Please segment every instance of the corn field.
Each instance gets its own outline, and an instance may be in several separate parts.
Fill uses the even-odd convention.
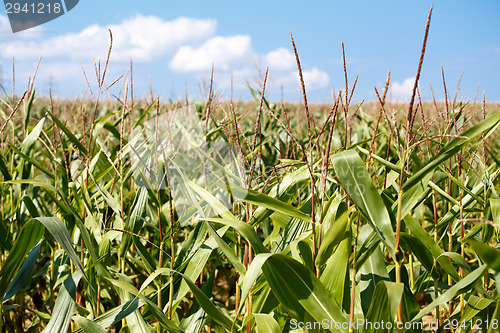
[[[500,317],[498,229],[500,225],[500,150],[498,130],[500,115],[498,105],[447,99],[430,103],[421,101],[417,83],[425,51],[425,38],[415,86],[409,104],[388,103],[389,72],[384,90],[376,91],[378,102],[351,103],[357,79],[350,87],[346,68],[344,88],[336,92],[333,105],[307,105],[306,88],[302,82],[304,103],[296,104],[269,101],[266,97],[267,72],[258,84],[249,84],[254,102],[225,100],[211,88],[207,100],[166,102],[152,96],[133,100],[128,83],[115,98],[106,98],[105,70],[97,76],[98,88],[85,98],[72,101],[38,97],[32,82],[23,95],[3,96],[0,111],[0,292],[2,296],[0,326],[4,332],[429,332],[499,332]]]

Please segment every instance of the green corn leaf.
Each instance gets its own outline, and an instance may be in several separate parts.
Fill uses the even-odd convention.
[[[8,181],[12,179],[12,178],[5,163],[5,158],[0,150],[0,171],[4,177],[4,180]]]
[[[130,330],[132,332],[152,333],[155,332],[154,328],[152,327],[146,322],[139,309],[138,309],[126,317],[127,326]],[[162,273],[161,271],[156,271],[148,277],[143,283],[140,288],[139,293],[143,293],[144,290],[156,277]],[[126,289],[118,288],[117,292],[120,296],[120,299],[125,302],[131,301],[134,299],[133,295],[129,293]],[[119,273],[119,279],[132,285],[132,280],[127,276]]]
[[[500,251],[490,246],[472,239],[465,239],[464,241],[470,245],[481,259],[491,268],[497,272],[500,272]]]
[[[71,142],[76,146],[77,146],[80,151],[86,156],[88,155],[88,151],[87,149],[76,137],[57,117],[47,110],[47,112],[52,119],[57,125],[68,137]]]
[[[202,307],[200,307],[198,303],[193,304],[187,313],[181,321],[180,326],[187,333],[201,333],[208,319],[208,317],[206,313]],[[216,269],[213,268],[207,280],[203,283],[202,290],[209,298],[213,291],[215,276]]]
[[[350,229],[349,224],[349,211],[347,211],[342,214],[328,230],[322,239],[321,245],[318,251],[315,262],[317,266],[321,266],[329,259],[333,252],[334,247],[340,243],[346,236],[347,231]]]
[[[369,228],[369,236],[363,241],[358,240],[360,243],[359,250],[357,251],[359,254],[356,259],[355,266],[356,270],[358,271],[370,257],[375,250],[380,244],[380,239],[373,229],[368,225],[364,225],[360,231],[360,235],[365,231],[363,230]]]
[[[148,253],[146,247],[142,244],[140,239],[135,237],[134,239],[133,237],[133,242],[139,254],[140,255],[145,268],[148,272],[148,273],[152,273],[154,270],[155,265],[155,261],[149,252]]]
[[[298,250],[298,254],[300,258],[304,265],[312,271],[314,271],[313,254],[311,248],[312,244],[309,242],[305,240],[299,240],[296,244],[296,249]]]
[[[141,124],[143,120],[147,117],[150,111],[157,105],[158,101],[158,99],[152,102],[146,110],[141,113],[141,115],[135,123],[133,127],[133,129],[134,129]],[[113,125],[117,126],[118,124],[118,122]]]
[[[147,285],[156,277],[161,274],[169,274],[173,272],[180,275],[184,280],[200,305],[211,318],[226,328],[231,330],[232,324],[232,320],[221,312],[208,298],[192,281],[189,277],[181,273],[173,271],[167,268],[158,268],[142,285]],[[158,315],[158,311],[162,311],[157,306],[140,293],[143,291],[139,291],[127,281],[121,279],[117,280],[113,279],[107,279],[112,283],[119,288],[145,300],[151,306],[156,309],[155,314]],[[174,324],[167,320],[170,325]]]
[[[140,187],[136,193],[137,193],[131,212],[127,216],[125,224],[125,230],[132,232],[136,232],[135,231],[137,227],[142,226],[142,218],[146,210],[147,203],[148,199],[148,192],[146,188]],[[120,255],[125,257],[125,252],[129,249],[130,241],[130,235],[124,234],[122,237],[122,242],[120,248]]]
[[[492,304],[494,303],[494,300],[490,299],[481,298],[477,296],[473,295],[470,295],[462,317],[460,318],[460,322],[468,322],[469,320],[473,320],[473,318]]]
[[[269,191],[268,196],[275,198],[282,202],[288,202],[293,199],[298,195],[298,190],[307,184],[311,180],[307,164],[290,173],[286,174],[280,182],[272,187]],[[267,207],[259,206],[255,211],[250,220],[250,224],[255,225],[257,224],[272,213]]]
[[[114,136],[119,140],[121,139],[121,137],[120,133],[116,127],[112,124],[109,122],[105,122],[107,123],[104,123],[103,127],[109,131]],[[124,140],[123,145],[127,144],[126,140]]]
[[[4,298],[3,299],[3,303],[4,303],[16,294],[20,290],[25,286],[31,276],[32,272],[37,260],[41,245],[41,242],[37,245],[30,251],[26,260],[21,267],[18,272],[9,285]]]
[[[256,324],[256,332],[259,333],[281,333],[282,331],[279,325],[273,317],[269,314],[255,313],[257,314],[253,314]]]
[[[468,139],[462,138],[454,138],[428,161],[428,162],[406,181],[403,187],[403,192],[410,188],[422,179],[426,175],[431,172],[442,163],[459,152],[464,147],[478,136],[487,131],[485,138],[493,132],[492,130],[500,124],[500,112],[497,112],[464,132],[459,134],[461,137],[465,137]]]
[[[470,273],[472,271],[471,270],[468,264],[465,259],[461,254],[453,252],[445,252],[440,256],[444,256],[449,258],[449,259],[454,261],[463,271],[465,275]]]
[[[29,122],[33,106],[33,102],[35,98],[36,90],[33,88],[27,102],[25,109],[24,127],[25,131],[28,127]]]
[[[377,161],[381,164],[389,169],[394,171],[400,174],[401,172],[401,166],[396,165],[375,154],[371,154],[370,157]],[[364,154],[368,156],[369,155],[369,151],[359,146],[357,146],[356,149],[357,149]]]
[[[85,333],[105,333],[108,331],[95,322],[88,319],[84,317],[78,316],[73,316],[72,319],[80,326],[82,331]]]
[[[323,271],[320,277],[320,280],[324,285],[332,294],[337,303],[345,308],[346,303],[348,303],[350,295],[349,290],[350,283],[349,282],[349,257],[351,253],[351,238],[347,238],[342,240],[332,255],[326,263]]]
[[[497,225],[500,225],[500,199],[492,199],[494,198],[490,199],[490,203],[493,220]]]
[[[233,228],[247,240],[251,245],[254,250],[257,254],[261,253],[265,253],[270,252],[263,244],[259,237],[250,224],[245,223],[240,221],[236,219],[235,220],[231,220],[215,218],[205,218],[204,220],[223,224],[229,226]]]
[[[71,241],[70,236],[66,227],[62,221],[57,217],[40,217],[35,218],[46,227],[51,233],[56,240],[66,252],[68,256],[82,274],[86,281],[90,283],[88,278],[85,273],[83,266],[75,250]]]
[[[391,254],[395,257],[395,238],[389,214],[380,195],[371,180],[371,178],[358,154],[352,150],[348,150],[336,154],[332,156],[332,163],[337,177],[352,200],[368,222],[389,250]]]
[[[419,320],[426,314],[434,308],[439,305],[445,304],[450,300],[463,293],[465,288],[471,285],[485,273],[487,269],[487,265],[482,265],[476,269],[466,276],[461,280],[452,286],[445,292],[443,293],[427,306],[418,313],[411,321]]]
[[[103,268],[99,262],[98,249],[95,240],[91,237],[80,216],[73,207],[66,196],[59,190],[52,185],[47,183],[28,179],[24,179],[20,180],[12,180],[3,183],[10,184],[30,184],[34,186],[38,186],[47,190],[46,194],[56,203],[58,207],[66,213],[71,214],[75,218],[77,225],[80,230],[86,246],[94,262],[98,263],[99,274],[103,274],[109,277],[109,272]],[[57,199],[51,192],[57,193],[61,198],[62,202]]]
[[[200,306],[204,309],[208,316],[224,327],[229,330],[233,327],[233,323],[231,319],[224,314],[218,309],[215,306],[205,294],[193,283],[191,279],[184,275],[179,273],[183,278],[188,285],[194,295]]]
[[[306,316],[306,312],[319,323],[326,319],[329,322],[333,321],[342,326],[343,323],[347,323],[347,319],[331,294],[309,269],[293,259],[280,254],[275,254],[268,257],[262,268],[265,276],[274,294],[280,302],[295,320],[303,321]],[[340,332],[347,332],[347,329],[341,328]]]
[[[382,322],[389,323],[387,322],[393,323],[396,316],[397,310],[402,298],[404,286],[402,283],[397,283],[385,281],[380,281],[376,286],[368,312],[366,316],[365,327],[364,333],[374,333],[384,331],[376,324],[381,324]]]
[[[388,281],[390,280],[388,270],[384,261],[384,256],[380,248],[381,247],[376,247],[372,253],[361,267],[360,269],[361,279],[359,284],[361,303],[361,307],[364,313],[367,313],[373,301],[374,293],[378,284],[384,280]],[[360,237],[366,237],[367,232],[360,233]]]
[[[233,249],[231,249],[229,245],[219,236],[216,230],[212,227],[208,221],[207,220],[207,225],[211,235],[213,236],[216,241],[219,247],[224,254],[231,263],[235,269],[238,273],[239,274],[244,276],[246,272],[246,270],[244,266],[236,255]]]
[[[135,286],[134,286],[124,279],[115,279],[108,277],[103,277],[108,281],[116,287],[121,292],[127,292],[131,294],[136,298],[139,298],[146,302],[149,307],[156,317],[157,320],[170,332],[182,332],[172,321],[168,319],[164,312],[154,303],[150,299],[146,297],[137,290]],[[159,269],[161,274],[170,271],[165,268],[163,269]]]
[[[425,175],[425,177],[418,182],[413,186],[409,188],[403,193],[402,202],[401,212],[401,216],[405,216],[421,202],[422,200],[426,198],[428,193],[430,193],[430,188],[429,190],[428,185],[433,175],[433,172],[430,172]],[[395,215],[397,211],[397,199],[393,204],[391,208]]]
[[[26,154],[24,153],[14,145],[12,143],[8,142],[10,148],[17,154],[25,160],[25,162],[28,162],[44,173],[52,179],[54,179],[55,178],[54,174],[45,168],[39,163],[35,160]]]
[[[194,313],[190,315],[186,315],[181,322],[181,328],[183,328],[185,333],[201,333],[207,321],[208,317],[203,309],[204,308],[198,307],[198,310]]]
[[[453,184],[455,184],[461,189],[468,195],[470,196],[481,205],[484,205],[484,201],[481,197],[477,195],[461,182],[457,179],[441,165],[440,170],[446,175],[448,180],[451,180]]]
[[[69,326],[76,303],[75,299],[77,286],[82,276],[82,272],[78,271],[66,279],[60,289],[53,309],[51,318],[49,322],[42,332],[43,333],[58,333],[67,331]]]
[[[180,271],[189,263],[191,258],[198,250],[202,245],[208,232],[208,226],[204,223],[197,223],[194,229],[190,232],[187,240],[182,244],[182,248],[180,250],[177,254],[176,259],[174,266],[176,270]],[[224,230],[229,229],[226,226]],[[217,232],[221,232],[220,230]]]
[[[43,129],[45,118],[42,118],[24,140],[22,144],[21,145],[21,151],[27,155],[35,143],[39,140],[39,136],[41,132]]]
[[[187,180],[187,184],[204,200],[208,203],[215,213],[219,215],[223,218],[229,220],[237,220],[227,207],[225,206],[210,193],[204,189],[199,186],[191,180]],[[203,215],[203,210],[199,212]]]
[[[32,218],[33,218],[39,217],[40,213],[39,215],[38,209],[35,205],[31,198],[28,196],[23,196],[22,201],[25,205]]]
[[[206,241],[202,243],[188,261],[187,266],[183,272],[185,276],[186,276],[192,280],[196,280],[199,276],[204,268],[212,252],[218,247],[217,243],[213,237],[209,237]],[[173,310],[177,307],[182,300],[185,295],[191,290],[188,285],[183,279],[179,288],[174,295],[173,304]],[[216,231],[220,234],[225,234],[229,227],[226,226]]]
[[[23,263],[26,254],[33,248],[43,235],[45,228],[41,224],[34,220],[31,220],[24,225],[19,233],[17,238],[5,261],[4,261],[0,271],[0,296],[3,298],[9,285]]]
[[[284,215],[300,219],[307,222],[311,222],[311,217],[298,209],[277,199],[270,196],[251,189],[246,189],[236,186],[231,186],[231,192],[234,196],[239,198],[245,202],[269,209],[270,210],[284,214]]]
[[[114,308],[94,319],[93,323],[104,329],[115,323],[120,321],[124,319],[139,308],[147,303],[143,300],[138,298],[134,298],[134,299]],[[73,333],[81,333],[94,332],[92,331],[84,330],[82,327]],[[78,321],[80,320],[75,316],[71,318],[83,327]],[[90,328],[95,326],[86,325]],[[83,317],[78,317],[79,318]]]
[[[240,305],[239,304],[238,314],[242,312],[243,307],[252,287],[260,276],[262,275],[262,266],[265,262],[271,255],[270,253],[261,253],[253,258],[252,262],[248,268],[246,273],[241,284]]]
[[[117,215],[121,215],[121,207],[117,200],[104,188],[98,184],[98,183],[92,175],[92,173],[89,173],[89,175],[98,190],[99,191],[106,202],[113,210]]]
[[[412,253],[417,257],[420,262],[425,268],[427,270],[432,273],[433,278],[439,278],[439,275],[434,267],[433,256],[420,240],[419,238],[413,236],[406,233],[401,232],[400,237],[401,244],[405,251]]]
[[[451,263],[448,258],[442,255],[444,252],[429,234],[412,216],[408,214],[404,217],[404,221],[406,225],[411,231],[413,236],[415,236],[427,249],[438,262],[441,266],[455,281],[459,281],[460,277]]]
[[[447,226],[459,215],[460,211],[460,204],[455,204],[457,205],[452,206],[450,210],[442,217],[439,219],[437,228],[439,232],[440,231]],[[468,208],[476,202],[474,198],[468,194],[462,198],[462,209]],[[485,187],[483,183],[480,183],[473,188],[472,191],[476,196],[481,195]],[[500,175],[500,170],[493,176],[493,179]]]

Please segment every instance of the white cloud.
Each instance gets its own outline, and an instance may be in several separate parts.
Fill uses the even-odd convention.
[[[329,76],[327,73],[316,68],[312,68],[311,70],[307,70],[303,71],[303,75],[306,88],[307,89],[315,90],[316,89],[323,88],[327,86],[329,82]]]
[[[181,46],[169,64],[170,69],[179,72],[190,72],[203,71],[209,69],[213,63],[216,69],[226,71],[230,69],[230,66],[241,60],[248,60],[251,52],[251,41],[249,36],[243,35],[228,37],[222,37],[218,36],[210,39],[199,47],[185,46]]]
[[[4,62],[10,65],[11,57],[15,58],[17,76],[28,78],[33,74],[38,58],[43,56],[38,72],[37,81],[54,83],[55,90],[64,91],[78,87],[85,89],[86,83],[82,73],[83,66],[91,85],[95,82],[94,59],[104,61],[109,47],[109,28],[113,34],[113,47],[108,70],[107,80],[111,82],[127,71],[130,59],[142,64],[134,67],[134,78],[147,77],[150,73],[143,73],[140,68],[150,68],[172,74],[185,73],[197,81],[215,65],[215,78],[217,88],[225,89],[230,87],[232,78],[234,89],[245,90],[247,82],[258,74],[252,59],[260,59],[259,66],[263,74],[265,67],[269,67],[268,92],[281,87],[287,92],[300,92],[300,84],[294,53],[288,48],[279,48],[258,54],[253,52],[251,36],[247,35],[216,36],[217,21],[210,19],[196,19],[182,17],[168,22],[158,17],[138,15],[109,26],[91,25],[77,32],[55,34],[48,34],[40,26],[20,33],[12,34],[7,16],[0,16],[0,65]],[[303,72],[307,91],[328,87],[330,80],[328,73],[304,63]],[[136,84],[147,86],[143,81]]]
[[[28,41],[24,40],[17,40],[0,43],[3,57],[14,57],[18,59],[31,59],[41,57],[68,57],[75,60],[105,58],[109,45],[109,37],[108,28],[113,32],[113,42],[112,61],[129,61],[132,57],[133,61],[148,61],[159,58],[168,52],[172,52],[185,43],[190,43],[202,41],[215,33],[216,20],[194,19],[182,17],[172,21],[164,21],[158,17],[137,15],[118,24],[106,26],[92,25],[77,33],[70,33],[50,38],[43,39],[39,38]],[[2,19],[0,26],[5,25]]]
[[[0,15],[0,33],[5,34],[3,33],[10,32],[11,32],[11,29],[8,18],[6,16],[2,15]]]
[[[270,86],[275,87],[282,87],[286,91],[300,91],[300,78],[297,70],[279,71],[272,71],[270,68]],[[303,70],[303,74],[305,86],[307,91],[310,91],[327,87],[330,81],[330,77],[327,72],[322,71],[315,67],[307,70]]]
[[[5,41],[10,41],[22,39],[27,39],[35,37],[39,38],[41,34],[45,32],[42,26],[38,26],[25,30],[16,33],[12,33],[12,31],[8,17],[0,14],[0,41],[7,42]]]
[[[57,78],[57,80],[71,79],[80,78],[79,82],[85,84],[84,73],[83,75],[82,67],[75,63],[71,62],[59,62],[55,63],[40,64],[37,75],[41,77],[46,77]],[[89,73],[87,71],[88,79],[91,80],[94,78],[95,74],[92,77],[93,72]]]
[[[296,65],[296,60],[294,55],[288,50],[284,48],[279,48],[268,53],[264,56],[264,60],[265,66],[269,67],[270,70],[288,70],[294,68]]]
[[[390,88],[391,94],[391,98],[394,100],[401,101],[405,101],[410,100],[413,89],[415,79],[414,77],[410,77],[405,79],[404,79],[402,83],[396,82],[392,83]]]
[[[259,66],[263,75],[265,67],[269,67],[268,90],[282,87],[286,91],[300,91],[300,81],[294,54],[284,48],[279,48],[262,55],[256,55],[251,52],[251,39],[247,36],[236,36],[227,38],[219,37],[213,38],[198,48],[190,47],[181,47],[170,63],[170,69],[180,72],[190,72],[197,74],[210,69],[213,62],[215,70],[214,77],[218,85],[226,88],[230,86],[232,77],[235,88],[245,88],[247,81],[256,76],[258,72],[251,62],[251,54],[254,58],[259,58],[263,60]],[[313,68],[302,70],[307,91],[327,87],[330,81],[330,76],[325,72],[313,66]]]

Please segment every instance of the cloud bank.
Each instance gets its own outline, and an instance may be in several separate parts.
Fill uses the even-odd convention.
[[[399,101],[409,101],[412,93],[415,80],[415,78],[413,77],[409,77],[404,79],[402,83],[397,82],[393,82],[391,85],[390,89],[391,95],[392,100]]]
[[[217,86],[229,87],[232,75],[236,87],[242,88],[252,75],[257,76],[258,70],[251,59],[257,59],[263,73],[268,66],[270,73],[269,80],[272,85],[281,87],[286,91],[299,91],[300,85],[293,52],[285,48],[277,48],[263,54],[253,52],[251,36],[247,35],[220,36],[216,33],[217,21],[213,19],[198,19],[183,17],[168,21],[155,16],[137,15],[117,23],[105,26],[94,24],[86,27],[80,31],[64,33],[55,36],[38,27],[23,33],[11,34],[7,17],[0,15],[0,32],[3,36],[0,40],[0,65],[4,63],[4,68],[9,67],[13,57],[21,75],[28,77],[32,74],[37,60],[42,56],[42,61],[39,72],[39,77],[49,77],[63,85],[75,83],[69,79],[82,73],[82,66],[88,72],[92,72],[95,60],[105,61],[110,43],[109,30],[113,36],[113,47],[110,59],[110,64],[116,72],[120,70],[125,73],[132,59],[134,63],[156,68],[154,72],[163,72],[165,77],[180,75],[188,76],[193,80],[198,80],[214,66]],[[308,90],[318,89],[328,87],[330,80],[329,74],[317,68],[303,64],[304,76]],[[146,77],[148,73],[139,73],[138,77]]]

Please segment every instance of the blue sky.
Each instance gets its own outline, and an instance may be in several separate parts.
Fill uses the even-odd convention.
[[[255,79],[269,67],[268,96],[277,101],[283,96],[288,101],[300,101],[300,88],[289,33],[293,33],[304,72],[309,101],[331,103],[333,89],[344,89],[341,42],[345,43],[349,81],[351,85],[359,73],[358,85],[353,97],[356,101],[376,99],[373,87],[383,88],[388,70],[392,72],[391,99],[403,101],[408,98],[416,72],[430,1],[317,1],[306,4],[302,1],[144,1],[82,0],[73,10],[53,21],[21,33],[12,34],[4,9],[0,10],[0,81],[7,90],[12,90],[12,57],[16,58],[16,91],[23,91],[41,55],[42,59],[36,81],[37,91],[46,95],[50,84],[55,95],[72,97],[83,94],[87,84],[82,72],[83,66],[94,91],[96,86],[93,59],[104,61],[109,43],[108,28],[113,32],[114,46],[106,82],[110,83],[126,72],[133,59],[134,97],[141,97],[148,91],[150,79],[155,94],[165,99],[175,99],[185,95],[185,89],[192,99],[204,97],[202,82],[208,80],[212,62],[215,67],[215,86],[223,97],[229,97],[232,75],[235,98],[249,99],[251,95],[246,87],[248,81],[256,88]],[[500,1],[449,1],[444,0],[435,3],[420,85],[423,99],[432,99],[429,85],[431,81],[437,99],[444,100],[441,70],[443,65],[449,94],[453,97],[459,76],[463,72],[458,99],[473,100],[477,90],[479,100],[484,90],[488,101],[500,101]],[[116,94],[123,80],[109,91]]]

